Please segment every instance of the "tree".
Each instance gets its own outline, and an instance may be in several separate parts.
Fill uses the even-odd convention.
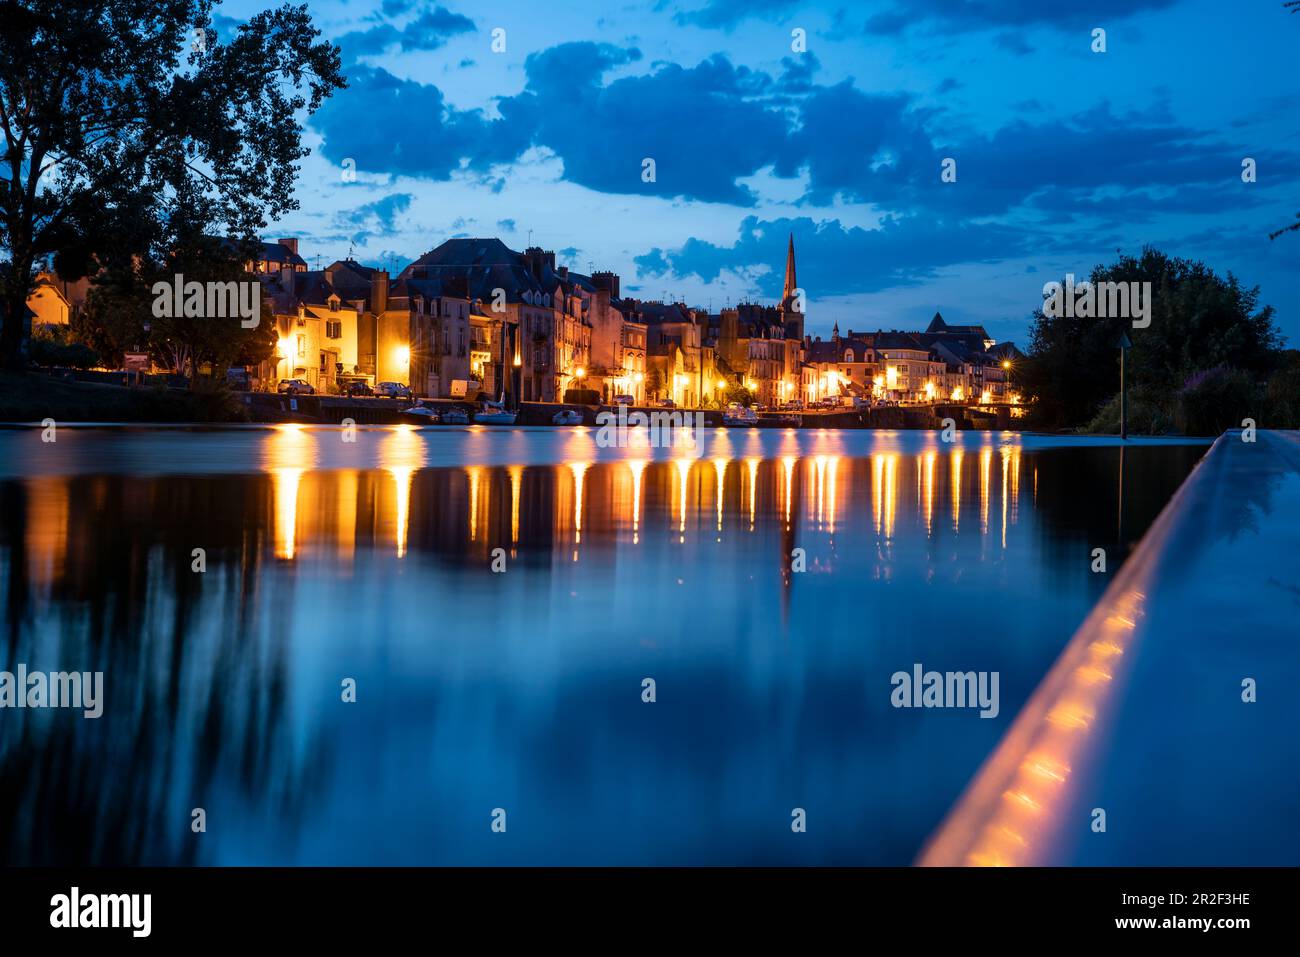
[[[1027,358],[1018,365],[1018,381],[1032,401],[1037,424],[1049,427],[1074,427],[1089,421],[1119,390],[1118,338],[1125,332],[1133,343],[1125,362],[1130,385],[1170,403],[1194,374],[1218,368],[1237,370],[1263,382],[1280,363],[1282,341],[1273,320],[1272,306],[1259,307],[1259,287],[1247,289],[1231,273],[1223,279],[1204,263],[1174,258],[1147,246],[1138,257],[1121,255],[1114,264],[1094,268],[1091,282],[1151,282],[1150,326],[1136,330],[1125,317],[1079,318],[1034,314]]]
[[[251,239],[267,222],[298,206],[291,193],[298,160],[305,156],[298,114],[313,111],[343,83],[338,48],[320,40],[305,6],[287,5],[257,14],[240,25],[228,42],[220,42],[210,19],[215,0],[0,0],[0,129],[4,137],[0,166],[0,240],[11,261],[0,288],[5,320],[0,335],[0,361],[21,365],[24,308],[37,264],[52,256],[71,280],[106,267],[125,269],[142,258],[161,263],[181,237],[212,231]]]

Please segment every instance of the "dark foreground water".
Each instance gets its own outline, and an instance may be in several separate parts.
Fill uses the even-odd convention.
[[[9,863],[390,864],[908,864],[1050,665],[1126,554],[1204,451],[1204,445],[1151,444],[1129,447],[1002,434],[965,434],[955,447],[924,433],[706,432],[703,453],[596,448],[594,431],[368,429],[347,444],[339,430],[287,427],[239,430],[60,429],[55,443],[41,443],[38,429],[0,431],[0,669],[103,671],[104,716],[91,720],[71,710],[0,709],[0,860]],[[1000,713],[891,707],[891,674],[924,669],[999,672]],[[1092,572],[1092,549],[1107,549],[1108,573]],[[193,808],[205,809],[206,833],[191,831]],[[807,833],[791,831],[793,809],[805,810]],[[655,679],[655,702],[643,702],[643,679]],[[791,571],[793,550],[803,549],[806,571]],[[355,680],[356,702],[344,702],[344,680]],[[200,547],[207,570],[192,571]]]

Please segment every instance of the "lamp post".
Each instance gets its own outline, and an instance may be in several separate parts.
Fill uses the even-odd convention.
[[[1120,436],[1122,441],[1126,441],[1127,437],[1126,371],[1126,353],[1132,344],[1125,331],[1121,331],[1117,344],[1120,351]]]

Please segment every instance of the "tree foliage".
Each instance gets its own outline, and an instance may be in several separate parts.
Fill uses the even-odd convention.
[[[1119,391],[1119,338],[1125,332],[1132,343],[1125,361],[1129,387],[1152,397],[1167,397],[1171,404],[1192,376],[1218,368],[1236,370],[1262,383],[1281,362],[1282,340],[1275,325],[1273,307],[1259,305],[1259,287],[1245,288],[1233,274],[1221,278],[1205,263],[1171,257],[1148,246],[1138,257],[1121,255],[1115,263],[1093,269],[1091,282],[1151,282],[1151,320],[1148,328],[1134,329],[1130,317],[1089,318],[1044,316],[1040,310],[1033,318],[1028,353],[1017,369],[1017,384],[1032,401],[1036,424],[1047,428],[1077,427],[1093,419]]]
[[[4,138],[0,167],[0,240],[11,261],[1,288],[6,318],[0,337],[0,354],[10,365],[20,361],[21,317],[37,264],[52,259],[64,278],[130,269],[142,261],[161,264],[188,237],[215,233],[249,238],[297,204],[292,192],[298,162],[305,154],[299,115],[313,111],[343,83],[338,49],[320,39],[305,6],[286,5],[254,15],[223,42],[212,25],[213,0],[0,0],[0,131]]]

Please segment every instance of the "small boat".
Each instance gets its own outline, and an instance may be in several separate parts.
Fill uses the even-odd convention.
[[[419,404],[405,410],[405,414],[416,417],[427,423],[436,423],[442,420],[440,412],[434,408],[423,404]]]
[[[556,413],[552,419],[553,424],[559,426],[572,426],[581,424],[583,420],[580,413],[574,410],[564,409]]]
[[[448,409],[441,414],[441,421],[444,424],[457,425],[465,425],[469,423],[469,415],[462,409],[453,407]]]
[[[495,425],[511,425],[515,423],[518,413],[507,411],[502,403],[485,401],[480,410],[475,413],[474,419],[475,423]]]
[[[751,409],[740,405],[732,404],[725,410],[723,417],[723,425],[731,427],[753,427],[758,425],[758,414]]]

